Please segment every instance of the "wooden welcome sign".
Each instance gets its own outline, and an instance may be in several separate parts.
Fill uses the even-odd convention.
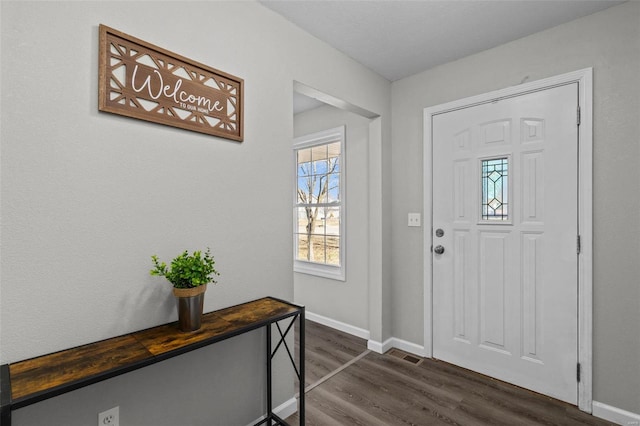
[[[99,103],[99,110],[239,141],[243,141],[243,80],[163,49],[100,24]]]

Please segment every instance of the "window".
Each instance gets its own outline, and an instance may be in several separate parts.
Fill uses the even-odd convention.
[[[482,221],[505,221],[509,220],[508,183],[508,173],[509,169],[508,158],[497,158],[493,159],[482,160],[481,164],[482,174],[481,178],[482,184]]]
[[[345,280],[344,207],[345,198],[344,155],[345,127],[337,128],[296,138],[294,144],[296,175],[294,211],[294,271],[341,280]]]

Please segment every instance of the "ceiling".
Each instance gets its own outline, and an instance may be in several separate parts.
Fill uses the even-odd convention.
[[[444,1],[422,0],[332,1],[328,0],[259,0],[261,4],[281,15],[307,32],[324,41],[390,81],[398,80],[425,70],[526,36],[599,11],[624,2],[607,0],[453,0]]]

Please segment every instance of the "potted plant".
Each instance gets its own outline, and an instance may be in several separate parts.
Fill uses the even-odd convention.
[[[176,297],[179,320],[179,328],[183,331],[194,331],[200,328],[205,293],[208,283],[216,283],[214,277],[220,274],[214,269],[215,262],[208,247],[204,254],[200,251],[195,251],[190,255],[186,250],[172,260],[170,268],[155,255],[151,256],[154,268],[150,270],[150,274],[156,276],[164,276],[173,286],[173,292]]]

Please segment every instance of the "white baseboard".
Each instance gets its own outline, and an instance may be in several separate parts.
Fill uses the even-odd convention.
[[[396,348],[409,353],[422,357],[424,356],[424,347],[401,339],[392,337],[386,340],[382,343],[376,341],[370,340],[368,341],[367,348],[377,353],[382,354],[393,348]]]
[[[627,411],[602,403],[593,400],[592,407],[592,415],[623,426],[640,426],[640,414],[638,414]]]
[[[367,348],[370,350],[379,354],[383,354],[393,347],[392,346],[391,343],[393,339],[389,338],[389,339],[385,340],[385,342],[380,342],[372,340],[368,340],[367,344]]]
[[[280,417],[283,420],[287,418],[297,412],[297,398],[294,397],[273,409],[273,413]],[[246,426],[251,426],[256,424],[265,419],[267,417],[264,415],[249,424]]]
[[[425,351],[423,346],[397,338],[391,338],[392,342],[391,343],[391,347],[399,349],[403,351],[420,357],[425,357],[424,353]]]
[[[297,398],[294,397],[289,400],[284,402],[284,403],[277,407],[273,410],[275,414],[279,416],[280,418],[285,419],[297,412]]]
[[[424,347],[401,339],[392,337],[381,343],[370,339],[370,331],[357,327],[317,314],[310,312],[306,312],[306,319],[332,328],[366,340],[368,349],[381,354],[386,352],[392,348],[396,348],[418,356],[423,357],[425,352]]]
[[[311,321],[327,326],[346,333],[350,334],[363,339],[368,340],[370,336],[370,331],[357,327],[320,315],[307,311],[305,314],[305,318]]]

